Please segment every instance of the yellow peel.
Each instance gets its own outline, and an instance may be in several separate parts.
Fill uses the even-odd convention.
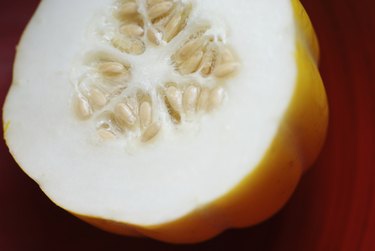
[[[8,130],[10,125],[10,121],[8,121],[4,123],[3,132],[5,136],[7,132],[7,130]]]

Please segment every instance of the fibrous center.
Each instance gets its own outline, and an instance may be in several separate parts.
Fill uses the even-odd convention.
[[[139,140],[145,143],[154,140],[167,122],[177,128],[181,123],[191,123],[219,108],[226,96],[226,86],[230,77],[235,74],[239,66],[238,59],[222,34],[214,33],[218,28],[208,21],[196,22],[190,22],[195,7],[190,1],[176,0],[124,0],[113,3],[108,23],[109,31],[98,31],[108,50],[116,53],[107,53],[100,51],[82,60],[80,74],[75,84],[76,88],[74,107],[79,118],[83,120],[92,120],[95,125],[98,136],[103,140],[114,140],[122,138],[129,140]],[[161,116],[167,114],[168,120],[161,120]]]

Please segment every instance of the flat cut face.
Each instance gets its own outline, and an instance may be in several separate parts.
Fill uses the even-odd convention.
[[[13,84],[4,109],[4,120],[9,126],[5,136],[10,149],[20,165],[55,203],[70,211],[80,214],[143,225],[154,225],[176,219],[228,192],[257,166],[271,143],[294,91],[296,77],[294,20],[291,3],[287,0],[250,1],[246,0],[229,1],[221,0],[158,0],[138,1],[80,0],[69,6],[63,1],[42,1],[19,46],[15,68]]]
[[[194,21],[192,17],[197,5],[190,1],[153,0],[145,1],[123,0],[114,3],[108,14],[103,16],[102,25],[93,25],[93,40],[99,42],[104,48],[95,48],[82,58],[82,63],[73,68],[74,73],[78,73],[74,79],[76,94],[73,104],[78,117],[96,124],[98,137],[102,140],[124,140],[129,146],[136,141],[146,143],[154,139],[164,127],[180,129],[182,124],[198,123],[199,117],[212,112],[220,106],[225,97],[225,87],[241,65],[231,48],[224,27],[207,20]]]

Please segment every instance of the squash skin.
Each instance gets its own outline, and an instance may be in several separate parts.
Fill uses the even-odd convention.
[[[327,99],[323,83],[318,70],[319,52],[319,45],[315,32],[308,16],[299,0],[291,0],[294,9],[297,31],[295,55],[298,67],[298,73],[296,87],[291,101],[275,138],[263,159],[254,170],[229,192],[218,199],[204,206],[177,220],[160,225],[146,226],[138,226],[71,213],[84,221],[104,230],[118,234],[129,236],[143,236],[171,243],[195,243],[207,240],[219,234],[229,228],[241,228],[251,226],[260,223],[273,215],[282,208],[294,191],[302,175],[317,157],[324,143],[327,130],[329,113]]]

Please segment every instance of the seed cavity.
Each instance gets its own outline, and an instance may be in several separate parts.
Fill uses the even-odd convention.
[[[229,78],[235,75],[240,68],[239,57],[228,43],[229,39],[222,34],[216,36],[214,27],[208,22],[197,24],[189,21],[193,6],[192,0],[117,0],[116,4],[108,21],[113,28],[108,34],[104,32],[103,37],[114,50],[108,54],[100,52],[82,62],[84,72],[77,82],[74,103],[75,112],[80,119],[94,121],[96,126],[95,130],[99,139],[103,141],[120,140],[132,141],[137,140],[144,143],[150,143],[157,138],[162,128],[176,128],[185,123],[198,123],[200,118],[218,110],[225,100],[226,96],[226,87],[229,83]],[[169,58],[172,81],[155,81],[151,87],[143,88],[143,83],[135,83],[134,70],[137,65],[131,62],[146,53],[146,50],[165,50]],[[160,62],[149,62],[156,65]],[[168,44],[173,44],[172,50]],[[163,125],[170,122],[170,126]],[[184,30],[188,24],[189,28]]]

